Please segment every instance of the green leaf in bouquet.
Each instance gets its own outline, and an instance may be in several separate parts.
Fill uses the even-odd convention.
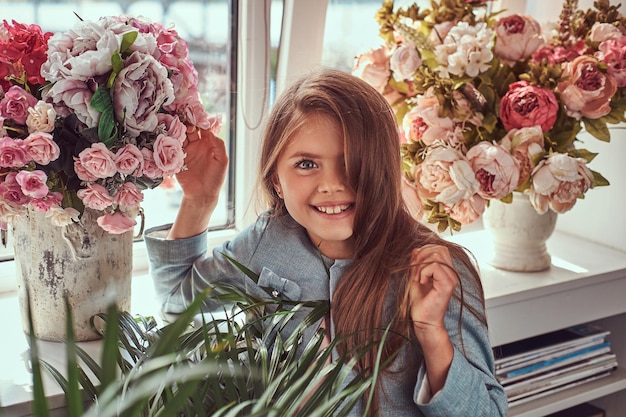
[[[103,87],[99,87],[94,93],[90,102],[90,104],[93,108],[101,113],[98,125],[98,134],[99,140],[109,148],[112,146],[117,135],[117,129],[115,121],[113,106],[108,88]]]
[[[594,186],[606,186],[610,185],[610,182],[603,176],[599,173],[593,170],[591,170],[594,180]]]
[[[129,50],[133,43],[134,43],[138,36],[138,32],[136,31],[126,32],[122,37],[122,40],[120,48],[120,51],[122,55],[126,54]],[[117,71],[117,72],[121,71],[121,68]]]
[[[582,118],[585,128],[591,135],[600,140],[606,142],[610,142],[610,132],[605,122],[599,119],[590,119],[586,117]]]

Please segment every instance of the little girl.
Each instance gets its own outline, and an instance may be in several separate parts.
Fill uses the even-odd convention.
[[[226,281],[258,296],[267,296],[261,287],[273,289],[274,294],[293,301],[330,300],[330,335],[349,337],[337,346],[338,353],[351,352],[364,341],[379,340],[385,328],[393,329],[382,351],[382,361],[398,354],[378,378],[374,398],[375,416],[449,416],[470,417],[505,416],[507,409],[506,394],[493,375],[494,362],[487,331],[482,288],[477,270],[466,250],[442,239],[410,216],[401,198],[400,150],[394,115],[384,98],[364,81],[340,71],[325,68],[297,81],[275,102],[264,132],[259,181],[268,210],[235,238],[208,253],[205,232],[226,172],[227,158],[223,142],[207,131],[188,132],[186,170],[176,176],[184,193],[175,223],[145,232],[154,283],[165,312],[180,313],[198,293],[215,282]],[[374,370],[378,352],[374,349],[358,361],[359,370]],[[259,274],[258,284],[246,277],[223,254],[232,258]],[[301,342],[304,346],[317,330],[313,325]],[[352,415],[363,416],[363,404],[357,404]]]

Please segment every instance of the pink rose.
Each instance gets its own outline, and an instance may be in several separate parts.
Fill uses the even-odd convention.
[[[142,148],[141,150],[144,160],[142,170],[137,176],[144,176],[150,179],[162,178],[164,176],[163,172],[157,165],[155,161],[153,152],[146,148]]]
[[[381,46],[375,49],[371,49],[367,52],[359,55],[356,59],[352,70],[352,74],[364,80],[382,94],[385,92],[385,88],[391,75],[390,68],[390,52],[387,46]]]
[[[117,170],[115,162],[115,155],[102,143],[96,143],[80,152],[78,156],[81,166],[78,170],[83,169],[91,176],[98,178],[106,178],[114,176]]]
[[[81,189],[77,191],[77,195],[83,202],[86,207],[96,210],[101,211],[112,205],[114,200],[105,187],[96,183],[88,184],[87,188]]]
[[[598,46],[598,50],[595,54],[596,57],[607,65],[607,72],[616,79],[618,87],[622,88],[626,86],[626,36],[622,36],[617,39],[609,39],[603,42]]]
[[[20,186],[24,195],[32,198],[39,199],[44,197],[50,192],[46,183],[47,179],[47,175],[42,171],[36,170],[34,171],[22,171],[18,172],[15,178],[17,182]]]
[[[4,168],[20,168],[26,165],[32,160],[24,146],[24,142],[21,140],[16,140],[7,136],[0,138],[0,166]]]
[[[390,58],[390,66],[393,76],[396,81],[401,82],[412,77],[422,62],[418,52],[413,42],[407,42],[399,45],[393,52]]]
[[[97,222],[100,227],[106,231],[112,234],[122,234],[128,231],[132,230],[137,223],[135,220],[120,212],[114,212],[114,213],[101,216],[97,218]]]
[[[53,207],[60,207],[63,197],[62,193],[56,192],[50,192],[45,196],[41,198],[37,199],[30,199],[29,205],[42,212],[47,212]]]
[[[156,114],[161,107],[173,101],[174,97],[174,92],[172,84],[168,77],[167,69],[156,61],[152,56],[135,52],[125,60],[125,67],[120,71],[115,79],[112,89],[113,107],[117,121],[123,122],[128,133],[135,137],[143,131],[152,132],[156,129],[158,122]]]
[[[136,185],[130,182],[124,183],[115,196],[115,202],[123,209],[129,209],[133,210],[138,208],[140,204],[143,200],[143,195],[141,191]]]
[[[183,122],[176,116],[164,113],[158,113],[157,116],[159,128],[168,136],[178,139],[182,144],[186,139],[186,132],[187,128]]]
[[[55,160],[60,156],[60,147],[55,143],[51,134],[43,132],[33,132],[23,142],[24,147],[32,160],[41,165],[46,165]]]
[[[558,213],[564,213],[573,207],[578,197],[584,195],[593,185],[593,174],[587,167],[583,159],[571,157],[565,154],[554,153],[539,163],[532,174],[532,185],[529,191],[530,202],[539,214],[544,214],[549,208]]]
[[[99,178],[89,172],[82,164],[79,158],[75,157],[74,158],[74,170],[77,176],[80,180],[90,182],[95,181]]]
[[[517,160],[512,157],[504,148],[486,141],[482,141],[475,145],[467,152],[466,156],[474,171],[477,179],[480,184],[479,195],[486,199],[500,199],[511,193],[517,186],[519,178],[519,168]]]
[[[429,152],[423,162],[417,165],[414,170],[414,177],[418,192],[422,199],[428,199],[451,206],[462,200],[471,198],[479,191],[480,185],[476,179],[473,169],[467,160],[459,151],[445,147],[436,147]]]
[[[509,85],[508,91],[502,98],[500,105],[500,112],[499,116],[506,130],[516,129],[540,125],[543,132],[549,131],[554,125],[556,121],[559,105],[555,95],[552,91],[537,86],[533,86],[525,81],[519,81]]]
[[[114,158],[117,170],[119,172],[125,175],[133,175],[137,172],[141,172],[141,166],[143,163],[143,156],[140,150],[134,144],[128,144],[118,150]]]
[[[595,57],[583,55],[566,64],[562,76],[565,81],[559,83],[557,88],[568,115],[577,119],[584,117],[591,119],[597,119],[606,115],[611,112],[610,100],[617,91],[617,82],[614,77],[601,71],[598,67],[598,61]]]
[[[11,119],[18,124],[24,125],[29,114],[28,109],[35,106],[39,100],[27,92],[22,88],[18,86],[11,86],[0,101],[0,114],[7,119]]]
[[[520,186],[529,180],[531,173],[536,166],[536,162],[545,151],[544,144],[544,134],[539,126],[518,129],[514,129],[508,132],[506,136],[500,141],[500,145],[509,151],[518,162],[520,171],[518,184],[516,188]]]
[[[0,185],[0,195],[1,199],[11,203],[22,205],[27,204],[30,199],[29,197],[25,195],[20,185],[16,179],[17,173],[11,172],[5,176],[4,181]]]
[[[530,56],[543,45],[544,42],[541,36],[541,25],[536,20],[529,16],[524,16],[516,14],[499,19],[494,27],[496,34],[496,39],[494,49],[495,54],[502,59],[509,62],[522,61]]]
[[[163,171],[163,175],[166,176],[174,175],[180,171],[184,164],[185,154],[183,150],[182,145],[177,139],[161,134],[157,138],[154,144],[154,152],[153,154],[155,163],[159,169]]]

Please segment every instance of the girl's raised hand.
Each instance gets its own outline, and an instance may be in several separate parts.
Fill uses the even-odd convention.
[[[186,140],[183,146],[186,154],[185,163],[186,168],[176,175],[177,180],[183,191],[183,197],[175,220],[167,236],[168,239],[179,239],[197,235],[205,231],[218,201],[221,188],[225,179],[228,163],[228,158],[224,142],[213,134],[210,130],[197,130],[193,127],[188,127]]]
[[[413,250],[411,264],[411,277],[409,285],[410,314],[416,333],[419,339],[419,333],[426,332],[435,328],[443,328],[445,314],[451,297],[458,283],[458,279],[449,251],[445,246],[437,245],[427,245]]]
[[[413,250],[411,264],[412,265],[409,286],[409,292],[410,314],[416,336],[421,346],[432,396],[441,389],[445,384],[449,368],[453,359],[453,348],[444,324],[444,318],[451,298],[458,283],[458,277],[453,265],[448,248],[440,245],[427,245]]]
[[[190,126],[187,130],[187,139],[183,145],[186,154],[185,163],[186,168],[177,174],[177,179],[183,191],[184,198],[201,201],[205,200],[210,201],[218,196],[224,181],[228,164],[228,159],[224,142],[209,130],[198,129]]]

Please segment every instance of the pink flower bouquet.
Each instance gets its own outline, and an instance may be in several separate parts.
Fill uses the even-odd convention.
[[[596,155],[580,147],[577,135],[583,127],[592,135],[603,141],[611,140],[607,124],[626,122],[626,20],[608,0],[595,2],[597,8],[584,11],[575,9],[577,1],[566,0],[556,30],[543,32],[538,22],[528,16],[491,13],[488,1],[441,0],[431,2],[432,9],[423,9],[416,5],[394,11],[393,1],[385,1],[376,15],[384,45],[357,56],[352,72],[379,90],[392,105],[396,114],[402,145],[403,170],[406,174],[403,195],[415,216],[437,224],[440,232],[449,228],[456,230],[480,218],[490,200],[512,201],[514,191],[528,193],[531,203],[538,213],[567,211],[594,186],[609,185],[604,177],[587,166]]]
[[[77,221],[86,207],[101,212],[96,222],[109,233],[123,233],[134,228],[143,198],[142,190],[155,187],[165,178],[172,176],[184,168],[184,144],[188,125],[219,131],[221,119],[207,115],[199,98],[197,73],[188,56],[187,43],[172,29],[136,17],[102,17],[96,21],[80,21],[69,31],[55,34],[42,32],[39,26],[4,21],[0,29],[0,220],[4,227],[28,208],[44,211],[54,224],[61,226]]]

